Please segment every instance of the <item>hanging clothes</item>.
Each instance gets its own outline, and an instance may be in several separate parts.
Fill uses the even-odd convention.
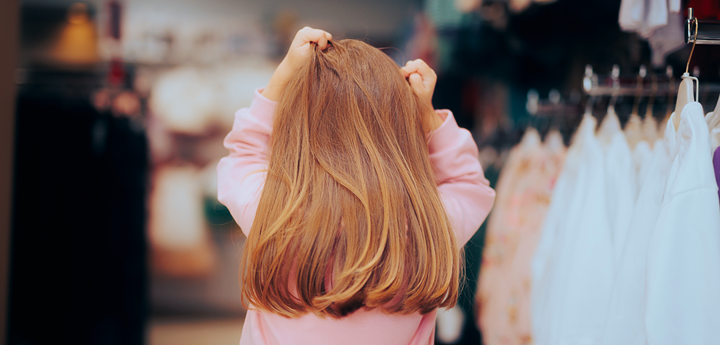
[[[618,22],[622,30],[628,32],[636,32],[643,38],[649,41],[652,52],[652,64],[657,67],[661,66],[668,55],[684,46],[683,27],[684,19],[680,10],[680,0],[621,0]]]
[[[666,57],[672,53],[682,48],[686,45],[684,39],[684,27],[685,19],[680,12],[667,13],[667,24],[653,31],[648,40],[652,53],[651,61],[653,66],[660,67],[664,65]]]
[[[694,102],[685,106],[682,112],[674,146],[671,150],[674,158],[659,215],[649,246],[648,257],[646,301],[646,312],[647,342],[651,344],[709,344],[717,341],[717,327],[720,323],[720,294],[720,242],[720,205],[715,195],[717,191],[708,143],[708,128],[703,118],[704,114],[701,104]]]
[[[616,277],[602,344],[712,344],[717,337],[717,326],[720,322],[720,294],[720,241],[720,204],[716,195],[717,188],[710,156],[708,132],[701,105],[694,102],[686,105],[680,115],[673,113],[671,120],[667,121],[664,140],[656,143],[656,147],[664,146],[654,158],[652,169],[643,185],[634,213],[630,232]],[[676,132],[672,120],[680,116],[680,124]]]
[[[607,217],[605,162],[602,148],[594,135],[596,120],[587,114],[582,121],[568,152],[567,160],[556,185],[549,211],[542,229],[541,238],[532,262],[532,314],[534,343],[539,345],[550,344],[594,344],[601,338],[613,277],[613,253],[611,225]]]
[[[624,134],[621,129],[619,119],[612,107],[603,120],[598,134],[598,138],[604,151],[605,161],[606,197],[608,216],[612,231],[613,263],[618,264],[632,215],[632,211],[636,198],[636,171],[631,152]]]
[[[630,150],[634,150],[636,146],[639,142],[643,140],[642,133],[642,128],[643,122],[639,115],[633,113],[630,116],[626,124],[624,131],[627,143],[630,149]]]
[[[635,185],[638,191],[637,196],[639,196],[639,191],[642,185],[642,182],[646,179],[648,172],[649,172],[653,157],[653,152],[649,144],[646,140],[641,140],[643,141],[638,142],[632,154],[633,156],[633,162],[635,166]]]
[[[713,162],[716,181],[717,184],[719,188],[718,194],[719,200],[720,198],[720,149],[716,148],[714,152]]]
[[[658,121],[650,114],[646,114],[646,116],[643,122],[643,137],[647,142],[653,149],[653,145],[659,137]],[[664,131],[664,126],[662,130]]]
[[[668,130],[663,140],[657,140],[654,145],[652,161],[636,202],[626,241],[616,274],[604,332],[602,344],[606,345],[627,344],[645,344],[640,341],[644,327],[642,323],[645,303],[644,296],[645,283],[644,272],[646,265],[647,244],[658,216],[664,192],[663,187],[666,183],[671,162],[666,144],[674,134],[674,130]]]
[[[511,152],[498,184],[498,200],[488,223],[488,230],[476,300],[479,306],[478,325],[482,331],[484,344],[530,344],[532,340],[530,312],[530,293],[531,283],[530,264],[539,236],[539,231],[549,205],[553,187],[564,161],[565,149],[561,135],[556,131],[551,131],[542,146],[539,135],[535,129],[528,129],[521,142]]]

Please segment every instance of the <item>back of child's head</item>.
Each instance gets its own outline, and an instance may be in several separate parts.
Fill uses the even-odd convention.
[[[357,40],[333,41],[324,52],[314,47],[308,51],[304,65],[283,90],[275,115],[269,157],[268,173],[256,216],[243,254],[242,275],[244,300],[254,307],[290,317],[309,312],[341,317],[361,308],[381,308],[392,313],[430,312],[436,308],[454,305],[457,299],[460,270],[459,252],[454,234],[438,193],[426,143],[425,114],[433,110],[422,105],[394,61],[379,50]]]

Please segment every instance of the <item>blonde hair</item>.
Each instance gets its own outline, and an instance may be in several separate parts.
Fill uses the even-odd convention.
[[[308,312],[335,317],[342,317],[362,307],[370,309],[379,307],[390,313],[428,313],[436,308],[453,306],[459,296],[460,254],[455,235],[439,195],[428,153],[425,117],[433,110],[423,106],[406,81],[399,67],[381,51],[357,40],[332,41],[326,52],[315,46],[309,51],[306,62],[286,86],[277,107],[270,147],[268,173],[255,219],[242,256],[241,269],[243,304],[288,317],[296,317]]]

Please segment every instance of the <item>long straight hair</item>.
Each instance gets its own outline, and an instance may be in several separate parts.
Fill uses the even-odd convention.
[[[429,157],[426,139],[426,117],[432,110],[422,104],[412,90],[397,64],[381,51],[357,40],[332,41],[324,52],[313,45],[302,68],[292,77],[281,96],[274,117],[267,176],[255,219],[242,256],[241,273],[243,304],[291,318],[308,313],[341,317],[361,308],[380,308],[389,313],[428,313],[436,308],[453,306],[459,297],[460,255],[455,236],[440,197]]]

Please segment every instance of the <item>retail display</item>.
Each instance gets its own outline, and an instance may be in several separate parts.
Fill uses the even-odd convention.
[[[538,155],[541,146],[530,130],[513,151],[501,174],[496,208],[490,217],[478,296],[484,344],[701,344],[712,343],[720,317],[714,312],[720,308],[720,299],[714,291],[720,290],[720,208],[718,189],[720,184],[720,152],[717,148],[720,126],[717,112],[705,114],[697,97],[714,89],[715,85],[701,85],[686,72],[679,87],[673,88],[672,81],[659,87],[654,76],[651,90],[644,86],[645,68],[634,87],[621,86],[618,70],[609,78],[613,86],[603,87],[590,68],[586,73],[585,91],[589,96],[586,112],[575,134],[557,182],[537,241],[526,233],[522,240],[536,242],[525,250],[535,254],[519,264],[532,264],[532,279],[522,294],[516,294],[511,279],[517,266],[501,264],[517,255],[514,247],[507,244],[521,241],[509,214],[523,209],[508,199],[521,185],[517,176],[517,155],[524,150]],[[652,108],[655,95],[662,93],[677,97],[658,134]],[[614,105],[620,94],[634,96],[636,103],[623,132]],[[591,111],[594,100],[605,95],[612,97],[599,129]],[[644,95],[651,95],[644,121],[637,113],[637,100]],[[529,312],[532,332],[513,326]],[[687,23],[693,36],[698,30],[691,11]]]

